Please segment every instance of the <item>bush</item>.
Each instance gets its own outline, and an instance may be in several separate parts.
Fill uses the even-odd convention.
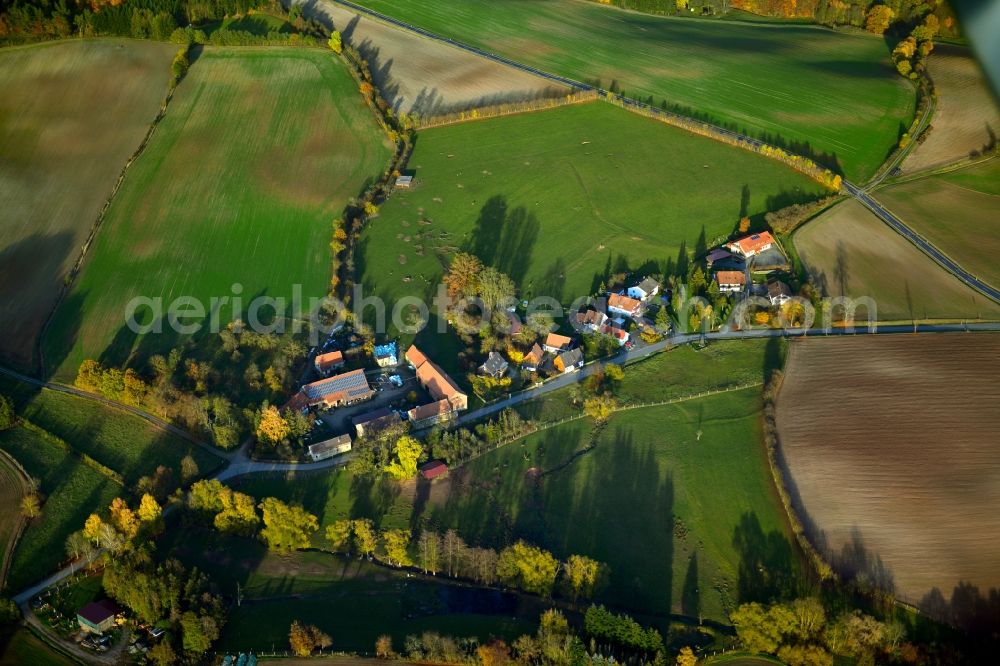
[[[0,395],[0,431],[12,428],[16,423],[16,415],[12,401],[6,395]]]

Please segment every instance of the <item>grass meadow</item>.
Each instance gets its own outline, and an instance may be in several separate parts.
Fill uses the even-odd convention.
[[[610,583],[601,600],[635,611],[656,614],[674,613],[723,621],[738,603],[761,595],[754,568],[759,564],[794,587],[802,573],[769,472],[762,446],[760,389],[748,389],[671,406],[646,408],[618,413],[597,433],[589,421],[581,420],[546,430],[475,460],[432,489],[424,513],[431,524],[456,527],[468,540],[497,546],[519,537],[541,545],[563,558],[574,553],[586,554],[610,565]]]
[[[856,201],[850,200],[838,204],[797,230],[793,236],[794,247],[812,280],[824,294],[832,296],[871,297],[877,303],[878,320],[883,321],[1000,319],[1000,306],[966,285],[947,272],[910,242],[898,234]],[[931,224],[956,225],[961,222],[927,220],[923,228],[913,226],[923,233]],[[858,318],[865,318],[864,309],[859,309]],[[903,215],[903,222],[911,225],[911,219]]]
[[[995,286],[1000,285],[1000,266],[997,261],[1000,248],[1000,159],[995,158],[986,162],[960,170],[901,183],[880,189],[877,194],[878,199],[909,226],[969,271]]]
[[[605,275],[624,266],[658,272],[683,249],[692,253],[703,233],[707,242],[729,236],[743,213],[758,217],[791,201],[811,200],[821,195],[822,187],[791,169],[770,160],[598,102],[420,131],[409,168],[416,175],[413,190],[396,190],[364,232],[356,252],[359,281],[391,305],[404,296],[431,297],[453,252],[467,250],[513,277],[523,298],[548,295],[566,303],[595,291]]]
[[[4,458],[0,458],[0,505],[7,507],[0,516],[0,590],[4,589],[4,572],[21,517],[18,509],[27,488],[26,482],[18,471]]]
[[[74,376],[81,360],[93,357],[117,366],[135,353],[142,357],[167,350],[176,343],[176,335],[151,335],[139,340],[124,327],[124,309],[132,296],[163,297],[165,304],[180,296],[196,297],[208,308],[212,297],[232,296],[232,284],[241,283],[244,304],[257,295],[291,298],[294,284],[302,285],[303,298],[325,295],[331,273],[329,247],[332,220],[340,214],[349,197],[355,196],[386,167],[391,150],[344,65],[330,53],[303,49],[204,48],[178,88],[171,105],[143,156],[134,164],[114,202],[81,275],[59,309],[44,343],[47,363],[63,380]],[[224,308],[220,315],[227,322],[232,312]]]
[[[360,4],[440,34],[545,70],[584,81],[599,79],[604,88],[614,83],[631,96],[685,106],[715,122],[730,125],[754,135],[800,143],[799,152],[827,155],[823,162],[842,168],[848,179],[863,180],[877,169],[911,120],[915,103],[915,88],[894,72],[885,40],[864,34],[837,32],[819,26],[703,20],[652,16],[568,0],[446,0],[432,4],[418,0],[360,0]]]
[[[4,311],[5,330],[0,345],[1,356],[26,368],[34,361],[36,341],[61,289],[62,282],[78,258],[83,245],[123,166],[140,144],[167,91],[170,63],[177,47],[168,44],[122,39],[63,41],[1,50],[0,56],[0,173],[0,303]]]
[[[55,651],[34,635],[29,629],[22,627],[5,629],[0,635],[0,666],[20,666],[24,664],[31,664],[35,666],[75,666],[79,663],[71,658]]]
[[[65,559],[64,541],[70,533],[81,528],[87,516],[100,507],[108,505],[114,497],[121,495],[123,489],[119,484],[88,466],[78,458],[38,432],[20,426],[0,433],[0,447],[19,461],[29,474],[39,482],[39,489],[45,498],[41,518],[32,521],[22,535],[14,552],[7,580],[8,589],[17,590],[41,579]]]

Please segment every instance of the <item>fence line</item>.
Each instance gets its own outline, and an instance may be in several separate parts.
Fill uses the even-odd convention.
[[[484,119],[494,118],[553,108],[597,100],[599,95],[593,91],[575,91],[564,95],[538,98],[538,99],[504,103],[458,111],[422,118],[418,116],[415,120],[415,124],[418,129],[425,129]]]

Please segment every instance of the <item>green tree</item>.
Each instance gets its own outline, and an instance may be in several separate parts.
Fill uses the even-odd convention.
[[[385,471],[394,478],[400,480],[409,479],[416,475],[418,462],[423,453],[423,445],[417,440],[409,436],[403,436],[397,440],[394,446],[395,452],[395,459],[385,467]]]
[[[342,41],[342,37],[340,32],[334,29],[331,33],[328,43],[329,48],[337,54],[341,54],[343,46]]]
[[[259,534],[270,549],[288,552],[292,550],[309,548],[311,535],[318,530],[317,517],[297,506],[289,505],[275,498],[265,498],[259,506],[262,511],[264,527]]]
[[[223,533],[234,534],[248,537],[253,535],[259,525],[260,519],[257,513],[254,497],[228,489],[219,496],[222,507],[215,517],[213,523],[216,529]]]
[[[885,5],[874,5],[868,11],[866,18],[865,27],[867,31],[873,34],[880,35],[884,34],[895,17],[895,12],[889,7]]]
[[[325,535],[330,544],[332,550],[337,551],[343,551],[349,548],[352,532],[352,521],[344,519],[336,521],[328,526],[326,530]]]
[[[559,568],[559,562],[547,551],[527,544],[523,541],[519,541],[501,552],[497,564],[497,574],[501,581],[510,586],[519,588],[526,591],[546,596],[551,594]]]
[[[598,422],[604,422],[613,414],[618,404],[613,397],[606,395],[601,395],[585,399],[583,409],[584,413]]]
[[[0,431],[6,430],[12,428],[16,423],[17,419],[13,404],[8,396],[0,394]]]
[[[408,550],[410,542],[410,534],[408,530],[398,529],[391,529],[383,532],[382,537],[383,543],[387,557],[390,563],[396,566],[411,566],[412,562]]]
[[[571,555],[562,566],[565,584],[570,597],[574,603],[580,598],[591,598],[602,574],[602,563],[582,555]]]
[[[507,275],[492,267],[486,267],[480,272],[478,282],[478,293],[484,304],[489,310],[494,311],[501,305],[509,302],[513,299],[515,291],[515,284]]]
[[[182,637],[182,641],[184,652],[190,655],[201,655],[211,647],[212,642],[218,638],[219,633],[217,621],[210,616],[200,616],[193,611],[186,611],[181,617],[180,621]]]
[[[378,540],[378,536],[372,521],[368,519],[357,519],[352,521],[352,527],[354,547],[361,556],[367,556],[372,554],[377,546]]]

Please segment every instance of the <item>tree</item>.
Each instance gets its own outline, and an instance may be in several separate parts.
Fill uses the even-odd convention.
[[[904,60],[897,61],[896,65],[897,71],[903,76],[907,76],[911,73],[912,69],[912,65],[909,60]]]
[[[478,291],[478,283],[479,275],[483,268],[482,262],[474,255],[459,252],[452,258],[447,275],[443,279],[448,291],[448,295],[453,299],[462,296],[468,297],[475,295]]]
[[[377,545],[378,540],[377,535],[373,522],[369,519],[357,519],[352,522],[352,528],[354,544],[355,548],[361,556],[367,556],[373,553]]]
[[[117,531],[114,526],[108,523],[102,523],[99,528],[97,541],[98,545],[113,553],[119,553],[124,550],[128,543],[124,535]]]
[[[895,12],[889,7],[885,5],[875,5],[870,8],[866,17],[865,29],[873,34],[880,35],[884,34],[895,17]]]
[[[384,531],[382,535],[383,543],[389,563],[399,567],[412,565],[412,561],[409,556],[408,549],[410,542],[410,535],[409,531],[401,529],[392,529]]]
[[[250,537],[254,534],[260,521],[257,511],[254,498],[246,494],[234,491],[227,488],[220,496],[221,509],[214,518],[213,523],[216,529],[224,533],[233,534]]]
[[[510,649],[504,641],[495,639],[487,643],[478,647],[476,651],[476,655],[481,666],[506,666],[511,662]]]
[[[16,415],[12,401],[5,395],[0,394],[0,431],[9,429],[16,425]]]
[[[151,648],[148,655],[150,661],[158,666],[171,666],[177,663],[178,659],[176,654],[169,640],[162,640]]]
[[[551,593],[559,568],[559,562],[547,551],[529,545],[522,541],[518,541],[514,545],[504,549],[500,554],[496,571],[497,575],[504,584],[537,594],[547,596]]]
[[[100,534],[100,530],[103,523],[102,519],[96,514],[91,514],[86,520],[82,533],[85,537],[99,546]]]
[[[696,266],[688,281],[688,288],[692,295],[699,295],[707,288],[707,283],[705,275],[700,266]]]
[[[325,535],[331,546],[331,549],[335,551],[341,551],[345,550],[349,547],[352,534],[352,521],[344,519],[336,521],[327,527]]]
[[[211,647],[212,642],[218,638],[219,632],[215,619],[209,616],[200,616],[193,611],[189,610],[182,615],[180,620],[183,646],[184,652],[190,655],[201,655]]]
[[[425,573],[429,573],[436,574],[440,567],[440,552],[442,544],[442,540],[437,533],[427,530],[423,530],[418,540],[418,547],[420,566]]]
[[[23,497],[21,503],[21,514],[26,518],[30,520],[36,518],[41,515],[41,503],[39,495],[37,493],[31,492]]]
[[[486,308],[492,311],[497,309],[499,305],[507,303],[513,299],[515,291],[514,282],[506,275],[493,267],[486,267],[479,273],[478,292]]]
[[[787,645],[779,648],[777,655],[781,661],[790,666],[832,666],[834,662],[834,657],[821,646],[817,645]]]
[[[138,531],[139,525],[139,521],[134,512],[121,498],[115,498],[110,507],[110,514],[111,522],[124,537],[129,540],[135,537]]]
[[[199,476],[200,472],[198,465],[192,456],[189,454],[182,458],[180,465],[181,473],[181,481],[183,485],[186,485]]]
[[[382,659],[392,659],[395,655],[393,648],[391,636],[384,634],[378,637],[375,644],[375,649],[376,657]]]
[[[260,410],[258,425],[256,431],[257,437],[264,442],[274,445],[284,441],[288,436],[290,430],[288,424],[281,414],[277,407],[271,405],[267,405]]]
[[[86,391],[99,392],[101,385],[101,380],[103,373],[103,368],[96,360],[88,359],[83,361],[79,367],[77,376],[74,382],[75,386]]]
[[[293,652],[296,656],[305,657],[309,656],[317,648],[326,648],[332,645],[332,641],[330,637],[313,625],[303,625],[297,620],[292,622],[289,633],[289,641]]]
[[[303,549],[310,547],[310,537],[318,528],[317,517],[300,507],[289,505],[275,498],[266,498],[259,504],[263,515],[264,529],[260,531],[260,536],[270,549],[288,552],[295,549]]]
[[[328,43],[329,48],[337,54],[341,54],[343,46],[342,41],[342,37],[340,32],[334,29],[331,33]]]
[[[158,519],[162,512],[160,505],[152,495],[145,493],[140,500],[140,505],[137,513],[140,521],[146,523],[152,522]]]
[[[588,598],[592,597],[601,574],[602,565],[595,560],[581,555],[571,555],[562,566],[565,578],[565,584],[574,603],[580,598]]]
[[[447,573],[451,576],[456,576],[458,572],[458,567],[462,557],[467,547],[465,543],[455,529],[448,529],[441,540],[441,548]]]
[[[363,207],[366,218],[372,218],[378,215],[379,209],[375,203],[371,201],[366,201]]]
[[[417,474],[417,463],[423,454],[423,446],[418,440],[409,436],[403,436],[397,440],[394,447],[395,451],[395,459],[385,467],[385,471],[395,479],[402,480],[411,478]]]
[[[740,219],[738,229],[740,234],[744,234],[748,232],[750,227],[751,221],[749,217],[745,216]]]
[[[781,633],[771,620],[768,610],[758,603],[742,604],[730,615],[730,619],[744,648],[751,652],[776,653],[781,641]]]
[[[676,663],[677,666],[696,666],[698,659],[694,654],[691,648],[687,646],[683,646],[677,656]]]
[[[617,405],[613,397],[605,395],[585,399],[583,409],[584,413],[598,422],[605,422],[613,413]]]

